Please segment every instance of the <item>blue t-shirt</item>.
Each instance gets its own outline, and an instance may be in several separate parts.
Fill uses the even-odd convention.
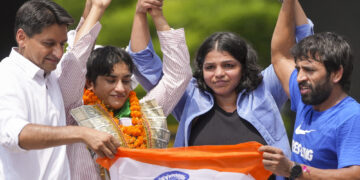
[[[297,76],[297,70],[295,70],[291,76],[289,84],[291,99],[291,109],[296,112],[296,119],[294,129],[292,144],[292,152],[291,159],[296,162],[303,164],[322,169],[336,169],[354,165],[360,165],[360,106],[358,102],[349,96],[345,98],[340,102],[334,106],[324,111],[320,112],[313,109],[311,105],[307,105],[302,102],[298,84],[296,80]]]

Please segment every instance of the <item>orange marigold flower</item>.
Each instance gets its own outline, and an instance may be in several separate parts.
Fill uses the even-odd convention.
[[[146,137],[145,129],[142,125],[143,120],[145,119],[141,119],[142,115],[140,104],[135,92],[133,91],[132,90],[129,94],[130,110],[130,114],[132,118],[132,122],[133,126],[128,126],[126,127],[120,124],[119,120],[115,116],[114,118],[114,113],[107,108],[103,103],[91,90],[85,89],[84,88],[83,100],[85,105],[90,105],[99,104],[106,112],[110,114],[116,124],[123,133],[124,135],[124,139],[125,139],[127,143],[129,148],[139,148],[143,149],[147,147],[147,142],[145,137]]]
[[[138,105],[134,105],[130,107],[130,110],[133,111],[140,111],[141,109],[142,108]]]
[[[143,114],[139,111],[131,111],[130,113],[131,117],[139,117],[139,119],[142,115]]]

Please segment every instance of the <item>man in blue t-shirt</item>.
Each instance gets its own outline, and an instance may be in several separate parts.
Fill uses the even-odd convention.
[[[294,11],[300,10],[296,8],[297,0],[284,0],[272,40],[272,61],[275,71],[291,101],[291,109],[296,112],[296,118],[292,143],[292,156],[290,161],[279,148],[264,146],[258,149],[263,152],[263,166],[277,175],[285,176],[294,179],[360,179],[360,104],[348,95],[353,67],[353,61],[350,46],[342,37],[334,33],[322,33],[309,36],[295,45],[294,31],[295,23],[299,21],[294,15]]]

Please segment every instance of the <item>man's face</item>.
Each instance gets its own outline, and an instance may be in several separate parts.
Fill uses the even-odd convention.
[[[48,73],[56,69],[56,67],[60,60],[63,54],[64,50],[64,46],[67,40],[67,25],[62,25],[54,24],[44,28],[40,34],[35,34],[32,38],[28,37],[22,29],[19,29],[17,33],[17,39],[19,46],[19,52],[26,58],[42,69],[47,73]]]
[[[296,63],[296,67],[298,71],[297,81],[299,86],[300,92],[302,97],[302,101],[306,104],[311,105],[318,105],[322,103],[327,100],[331,93],[333,89],[334,84],[330,80],[330,76],[329,76],[323,63],[310,59],[308,60],[298,60]]]
[[[95,84],[91,82],[89,84],[88,89],[92,90],[99,99],[108,107],[114,110],[120,109],[124,104],[128,97],[131,90],[131,73],[128,66],[125,63],[121,62],[113,65],[113,71],[110,75],[106,76],[98,76],[96,79]]]

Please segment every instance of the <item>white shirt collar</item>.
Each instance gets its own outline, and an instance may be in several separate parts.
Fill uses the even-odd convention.
[[[15,62],[25,73],[25,74],[31,78],[33,78],[37,77],[41,79],[44,79],[49,76],[47,75],[45,78],[44,75],[45,71],[26,58],[18,52],[18,48],[14,47],[13,47],[9,56],[11,59],[15,60]]]

